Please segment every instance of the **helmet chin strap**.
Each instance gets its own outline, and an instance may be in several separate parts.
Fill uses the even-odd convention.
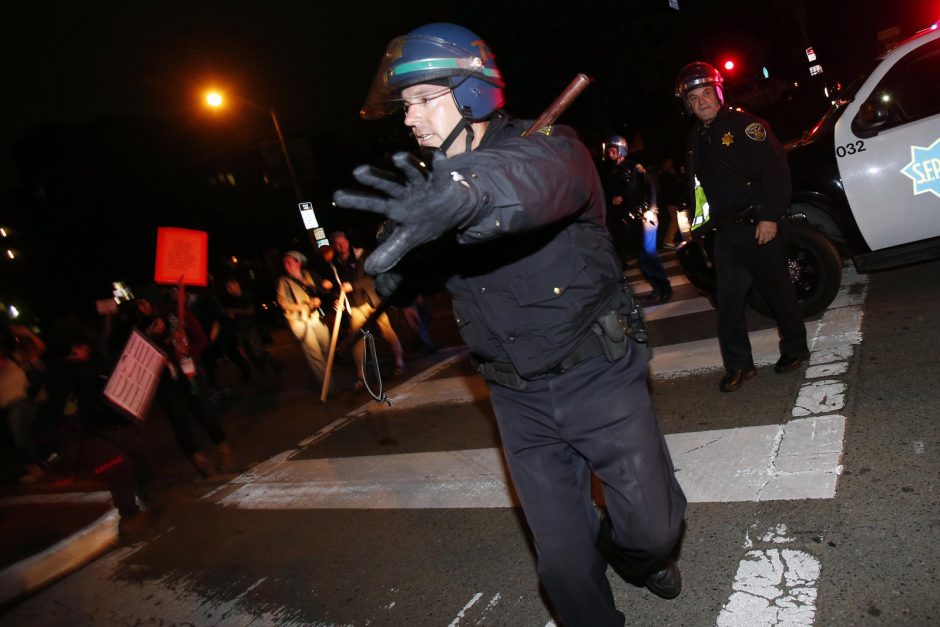
[[[472,119],[469,106],[461,108],[461,121],[457,123],[453,129],[447,137],[438,148],[446,154],[450,147],[462,131],[466,131],[465,153],[472,151],[472,146],[475,135],[472,126]]]

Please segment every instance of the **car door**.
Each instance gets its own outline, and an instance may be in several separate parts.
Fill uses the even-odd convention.
[[[876,250],[940,236],[940,32],[933,32],[908,41],[888,55],[865,82],[835,126],[835,145],[836,157],[846,196],[860,230],[870,248]]]

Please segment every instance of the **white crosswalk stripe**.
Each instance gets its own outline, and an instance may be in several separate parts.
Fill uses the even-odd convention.
[[[846,267],[841,294],[822,318],[806,325],[812,352],[804,383],[794,402],[791,421],[774,424],[666,435],[678,478],[690,503],[817,499],[828,499],[836,496],[847,418],[840,413],[844,405],[849,358],[861,340],[861,320],[866,281]],[[251,509],[352,509],[501,508],[517,506],[499,448],[319,459],[294,459],[291,454],[279,455],[206,497],[224,506]],[[749,536],[727,600],[714,620],[717,626],[751,625],[758,616],[767,624],[814,625],[821,564],[810,552],[776,545],[792,541],[782,521],[760,538],[756,546]],[[487,398],[487,387],[474,377],[434,378],[464,356],[459,352],[429,371],[391,390],[392,407],[368,403],[308,438],[302,445],[311,445],[360,418],[410,410],[437,404],[467,403]],[[650,368],[657,378],[681,377],[722,367],[716,338],[657,347]],[[646,309],[648,321],[695,314],[711,309],[708,299],[696,297]],[[750,336],[756,365],[772,364],[778,355],[776,329],[751,332]],[[451,624],[459,625],[485,595],[474,594]],[[483,616],[501,600],[498,592],[487,603]],[[767,589],[767,582],[778,582],[778,587]]]
[[[839,473],[845,418],[839,414],[844,386],[836,377],[845,371],[841,364],[860,340],[860,304],[865,292],[855,288],[865,281],[849,269],[845,270],[843,295],[823,318],[807,325],[814,352],[806,376],[809,380],[797,397],[790,423],[667,435],[681,485],[692,502],[722,502],[833,497]],[[267,461],[210,496],[223,505],[252,509],[387,508],[447,508],[508,507],[514,505],[499,449],[483,449],[328,459],[300,460],[285,455]],[[369,402],[302,443],[305,447],[363,416],[406,411],[429,405],[473,402],[487,398],[488,388],[476,377],[431,378],[465,356],[458,352],[428,371],[390,390],[391,406]],[[722,367],[716,338],[656,348],[651,367],[655,377],[678,377]],[[778,356],[776,329],[751,333],[756,365],[772,364]]]

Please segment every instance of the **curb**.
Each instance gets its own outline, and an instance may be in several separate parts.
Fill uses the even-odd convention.
[[[14,564],[0,572],[0,605],[40,588],[67,573],[82,566],[108,549],[117,542],[119,515],[116,509],[112,508],[89,525],[41,552]]]

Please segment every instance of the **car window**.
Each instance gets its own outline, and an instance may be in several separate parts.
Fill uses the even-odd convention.
[[[873,91],[867,102],[873,105],[884,107],[887,113],[886,123],[881,127],[882,130],[911,122],[940,113],[940,40],[934,40],[910,52],[890,69]]]

